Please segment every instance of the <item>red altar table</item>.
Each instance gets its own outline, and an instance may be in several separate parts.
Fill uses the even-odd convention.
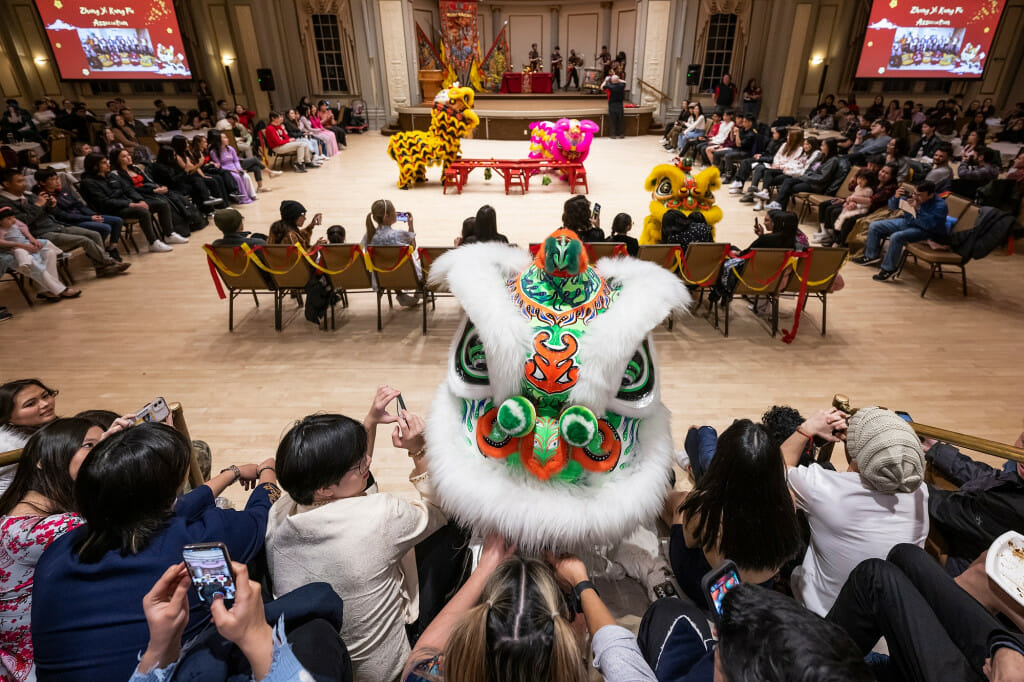
[[[449,187],[454,187],[460,195],[471,171],[477,168],[492,168],[504,181],[505,195],[509,195],[511,187],[518,187],[524,195],[528,192],[531,175],[552,171],[560,171],[566,174],[569,193],[575,193],[578,188],[582,188],[585,194],[589,192],[585,168],[581,162],[559,162],[551,160],[537,159],[477,159],[459,158],[448,165],[443,181],[443,193],[446,194]]]
[[[535,93],[548,94],[552,93],[553,73],[538,72],[529,74],[509,71],[503,74],[499,93]]]

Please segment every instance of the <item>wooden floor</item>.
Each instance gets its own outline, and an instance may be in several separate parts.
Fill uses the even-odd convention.
[[[273,456],[280,436],[296,418],[318,411],[337,411],[361,418],[378,383],[399,386],[410,409],[425,413],[444,372],[446,354],[461,311],[454,299],[439,299],[427,337],[420,333],[420,311],[397,309],[385,315],[383,333],[376,332],[373,296],[355,296],[334,332],[322,333],[290,307],[283,332],[274,332],[270,301],[257,310],[245,297],[239,297],[235,333],[227,331],[227,302],[217,299],[200,246],[216,237],[213,225],[170,253],[133,255],[130,275],[98,281],[77,258],[82,299],[27,309],[13,285],[0,285],[0,301],[17,316],[0,327],[0,379],[35,376],[61,391],[57,412],[65,416],[90,407],[130,412],[157,395],[183,403],[193,436],[211,443],[215,468]],[[1024,375],[1021,353],[1024,326],[1024,257],[997,254],[969,266],[970,296],[964,300],[955,281],[938,281],[921,300],[921,270],[909,265],[902,282],[871,282],[872,270],[850,264],[844,272],[848,287],[830,300],[828,336],[816,333],[821,310],[811,303],[792,346],[770,338],[766,323],[738,304],[728,340],[699,313],[678,319],[673,332],[660,328],[654,334],[661,374],[663,399],[670,409],[677,448],[688,425],[708,423],[723,429],[735,418],[756,418],[772,404],[791,404],[806,413],[828,404],[835,392],[847,393],[856,405],[881,404],[910,412],[918,421],[1011,443],[1022,429],[1020,398]],[[268,182],[275,190],[244,210],[247,229],[265,232],[283,198],[300,200],[311,214],[324,212],[324,227],[340,222],[357,240],[372,200],[386,196],[414,216],[420,245],[449,245],[464,219],[486,202],[496,207],[500,230],[519,245],[538,240],[560,225],[561,206],[569,196],[560,180],[546,187],[535,181],[528,196],[504,196],[500,181],[472,177],[463,194],[443,196],[435,168],[428,183],[406,192],[396,190],[397,169],[385,153],[387,139],[374,133],[350,137],[349,149],[320,169],[304,175],[289,173]],[[631,214],[639,227],[651,199],[642,184],[653,165],[670,161],[652,136],[620,140],[596,139],[588,162],[591,201],[600,202],[606,227],[620,210]],[[383,489],[410,495],[409,460],[380,435],[373,469]],[[726,216],[718,229],[718,237],[746,246],[752,239],[753,212],[722,190],[718,195]],[[466,157],[526,157],[527,143],[467,140],[462,149]],[[783,328],[790,327],[792,303],[784,304]]]

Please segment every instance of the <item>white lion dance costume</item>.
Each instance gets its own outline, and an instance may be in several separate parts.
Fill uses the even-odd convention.
[[[467,312],[450,349],[447,377],[440,387],[427,425],[431,477],[446,510],[481,534],[497,530],[529,552],[545,548],[558,551],[615,543],[655,517],[665,495],[673,453],[668,411],[662,404],[650,331],[690,298],[680,280],[658,266],[630,258],[605,259],[591,266],[580,239],[564,228],[549,236],[533,260],[527,252],[498,243],[461,246],[436,260],[430,279],[445,282]]]

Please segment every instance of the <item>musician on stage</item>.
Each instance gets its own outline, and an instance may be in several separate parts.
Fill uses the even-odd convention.
[[[561,86],[561,70],[563,59],[561,55],[559,46],[555,46],[551,56],[550,66],[553,77],[553,90],[558,90]]]
[[[537,44],[533,42],[529,55],[529,65],[530,71],[535,72],[541,68],[541,61],[538,49]]]
[[[569,89],[570,82],[575,82],[577,91],[580,91],[580,85],[578,69],[583,66],[583,60],[582,55],[577,55],[574,49],[570,49],[570,53],[567,62],[567,72],[565,90]]]

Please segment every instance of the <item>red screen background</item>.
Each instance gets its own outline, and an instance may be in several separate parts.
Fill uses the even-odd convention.
[[[928,0],[874,0],[856,77],[861,78],[980,78],[1006,0],[964,0],[960,2],[932,2]]]
[[[172,0],[35,0],[62,78],[69,79],[188,79],[192,77],[185,54],[184,45]]]

